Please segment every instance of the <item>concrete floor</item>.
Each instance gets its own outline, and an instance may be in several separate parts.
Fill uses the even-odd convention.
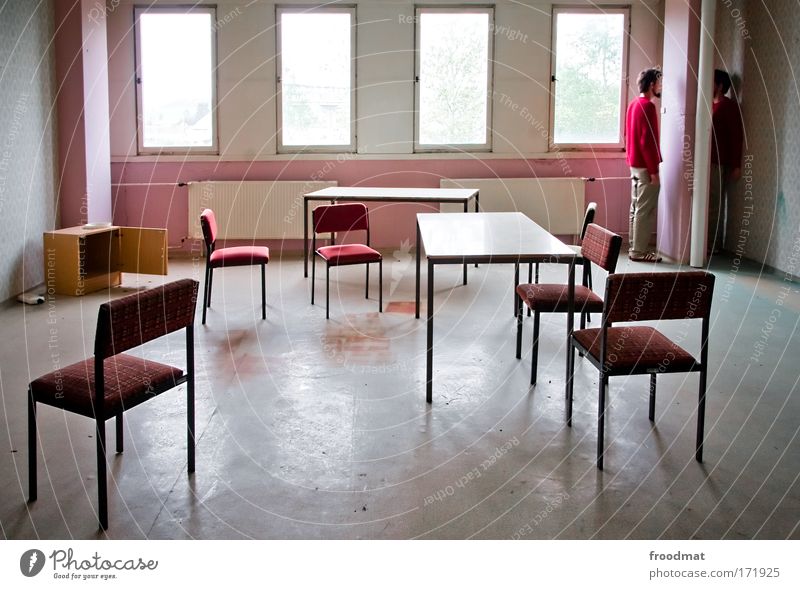
[[[324,320],[324,306],[312,306],[299,259],[272,262],[268,269],[268,319],[260,320],[258,272],[241,267],[216,273],[214,305],[205,328],[197,322],[197,473],[186,476],[184,389],[177,389],[126,413],[126,451],[120,456],[110,451],[110,529],[100,534],[95,518],[96,492],[93,422],[47,407],[40,408],[39,500],[28,505],[25,394],[28,380],[91,354],[98,305],[109,296],[107,291],[32,307],[9,302],[0,312],[2,451],[0,462],[0,532],[5,539],[185,538],[212,539],[243,538],[636,538],[641,539],[800,538],[800,426],[798,286],[723,256],[711,263],[717,278],[711,339],[705,464],[693,461],[697,375],[660,375],[655,426],[647,420],[647,376],[611,379],[605,472],[595,469],[597,371],[578,359],[574,426],[567,429],[563,416],[565,316],[543,317],[538,387],[529,388],[531,320],[525,322],[524,359],[515,360],[511,266],[472,268],[469,286],[458,286],[459,267],[437,269],[434,403],[424,402],[425,323],[413,317],[413,263],[409,255],[386,255],[384,314],[376,313],[377,301],[363,298],[363,268],[334,270],[331,321]],[[149,357],[183,365],[180,334],[142,351]],[[202,276],[202,267],[189,260],[172,260],[169,279]],[[161,282],[162,278],[128,275],[114,297]],[[692,326],[685,345],[693,353],[699,348],[699,326]],[[563,280],[565,267],[548,266],[542,279]],[[648,269],[622,259],[618,271]],[[675,321],[665,331],[681,335],[687,325]],[[317,294],[324,303],[324,281],[319,280]]]

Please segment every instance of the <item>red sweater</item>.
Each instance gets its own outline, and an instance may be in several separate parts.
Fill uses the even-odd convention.
[[[734,168],[741,168],[743,134],[741,116],[738,105],[735,101],[723,95],[720,101],[713,104],[712,123],[711,162]]]
[[[629,104],[626,117],[626,140],[627,162],[630,167],[639,168],[646,168],[650,174],[658,174],[659,164],[662,160],[659,145],[659,132],[656,106],[650,99],[639,97]]]

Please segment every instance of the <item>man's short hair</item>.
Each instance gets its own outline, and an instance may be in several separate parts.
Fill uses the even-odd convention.
[[[658,68],[650,68],[640,72],[637,81],[638,88],[640,93],[646,93],[652,84],[662,77],[662,71]]]
[[[714,83],[715,87],[721,85],[723,94],[727,94],[732,85],[730,76],[725,70],[715,69],[714,74]]]

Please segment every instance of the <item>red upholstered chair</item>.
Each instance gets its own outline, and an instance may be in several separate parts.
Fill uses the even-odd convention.
[[[589,278],[591,271],[591,263],[596,264],[611,274],[615,269],[622,241],[621,237],[595,224],[589,224],[581,246],[581,255],[584,260],[582,285],[576,285],[574,297],[574,310],[581,313],[581,328],[585,328],[586,316],[589,312],[602,312],[603,300],[589,287]],[[516,287],[517,323],[516,357],[521,359],[522,326],[523,319],[522,308],[523,301],[533,312],[533,341],[531,379],[531,384],[536,385],[537,374],[540,313],[566,313],[568,309],[568,284],[533,284],[521,284]]]
[[[269,260],[269,248],[261,246],[241,246],[216,249],[217,227],[214,212],[210,209],[205,209],[201,214],[201,224],[207,253],[206,262],[202,324],[206,324],[206,309],[210,308],[213,282],[213,269],[223,267],[261,265],[262,306],[262,319],[266,319],[266,284],[265,267]]]
[[[335,266],[366,264],[366,298],[369,298],[369,265],[377,262],[379,266],[379,312],[382,312],[382,255],[377,251],[369,247],[370,239],[369,219],[367,207],[361,203],[349,203],[345,204],[316,206],[312,214],[312,223],[313,227],[312,246],[316,254],[312,266],[312,288],[311,303],[314,304],[316,255],[326,261],[326,320],[329,316],[330,267]],[[362,231],[366,231],[366,244],[335,244],[335,234],[339,232]],[[331,245],[316,248],[317,233],[330,233]]]
[[[699,386],[696,446],[695,459],[702,463],[708,348],[709,319],[714,283],[714,275],[701,271],[692,272],[628,273],[609,276],[606,285],[605,304],[600,328],[578,330],[573,333],[568,354],[569,375],[567,397],[568,424],[571,424],[574,354],[576,348],[583,353],[600,372],[598,414],[597,467],[603,469],[604,447],[604,421],[609,377],[620,375],[650,374],[649,419],[654,421],[656,388],[656,375],[660,373],[699,372]],[[700,361],[653,327],[632,325],[616,326],[612,324],[675,319],[698,319],[702,320]]]
[[[198,288],[197,281],[184,279],[103,304],[99,309],[93,357],[45,375],[29,384],[28,409],[29,500],[37,500],[37,402],[95,419],[98,472],[98,519],[102,529],[108,529],[106,457],[105,452],[105,421],[113,416],[116,421],[116,452],[123,452],[123,412],[182,384],[187,383],[187,436],[188,472],[195,471],[194,429],[194,379],[193,326]],[[186,370],[122,353],[179,329],[186,329]]]
[[[588,226],[593,223],[596,214],[597,206],[596,202],[590,202],[587,206],[579,238],[581,243],[585,236]],[[539,265],[538,261],[535,265],[535,276],[532,277],[532,264],[529,264],[529,271],[528,282],[539,283]],[[569,245],[579,254],[581,253],[581,245]],[[590,272],[588,286],[592,289],[591,274]],[[582,264],[587,263],[581,258],[575,263]],[[530,308],[528,313],[530,316]]]

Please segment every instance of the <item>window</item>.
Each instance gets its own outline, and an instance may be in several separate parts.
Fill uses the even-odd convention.
[[[214,24],[216,10],[212,7],[137,7],[135,11],[138,153],[218,153],[216,123],[216,54]]]
[[[621,148],[623,144],[623,130],[628,44],[628,9],[555,8],[553,12],[553,48],[551,107],[551,148],[566,147]]]
[[[277,8],[278,78],[278,143],[280,152],[295,152],[311,148],[317,151],[355,151],[355,102],[354,98],[355,72],[353,55],[355,43],[355,7],[316,7],[312,9],[281,7]]]
[[[415,151],[460,150],[478,151],[490,149],[490,104],[493,12],[491,8],[435,8],[417,7],[416,12],[416,108]]]

